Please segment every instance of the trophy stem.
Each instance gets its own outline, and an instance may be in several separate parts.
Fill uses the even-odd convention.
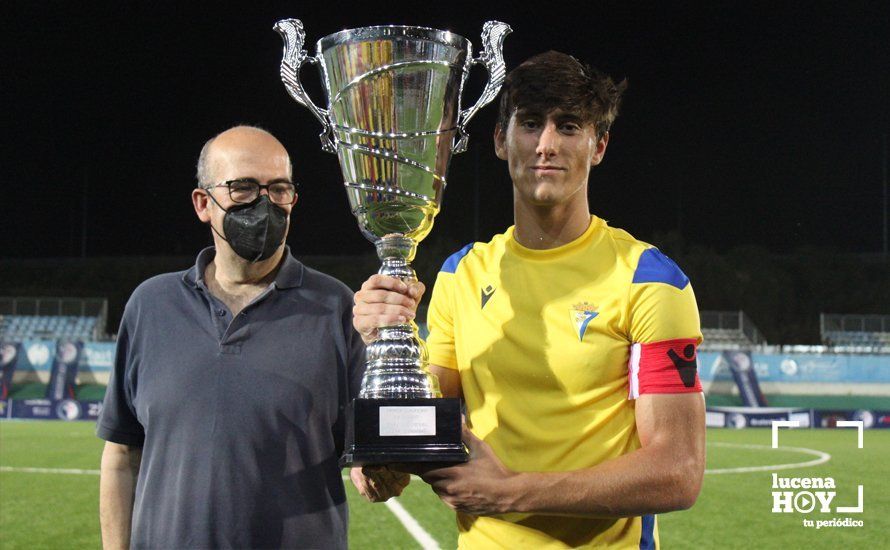
[[[367,366],[361,385],[359,397],[369,399],[406,398],[441,398],[437,377],[428,372],[428,354],[425,343],[420,339],[416,323],[412,320],[407,323],[379,328],[378,338],[369,344],[366,351]],[[387,235],[376,243],[377,251],[382,263],[380,274],[396,277],[408,283],[416,281],[417,277],[410,263],[416,252],[416,240],[400,235]]]
[[[416,273],[411,266],[410,262],[415,258],[417,243],[414,239],[398,234],[391,234],[380,238],[376,243],[377,254],[383,264],[378,273],[398,278],[407,283],[417,281]]]

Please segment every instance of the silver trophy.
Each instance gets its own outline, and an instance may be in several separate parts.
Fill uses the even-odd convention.
[[[285,43],[280,75],[289,94],[322,122],[321,149],[338,155],[350,206],[362,233],[375,244],[382,266],[379,273],[414,282],[417,276],[411,265],[418,243],[430,232],[446,186],[446,174],[452,153],[462,153],[467,147],[466,125],[476,112],[495,98],[506,76],[502,44],[511,27],[498,21],[485,22],[482,35],[483,52],[474,59],[470,41],[448,31],[412,26],[375,26],[341,31],[318,40],[315,57],[304,51],[305,35],[301,21],[287,18],[274,24]],[[379,338],[367,347],[367,368],[347,428],[347,450],[342,463],[466,460],[460,437],[460,417],[458,400],[441,399],[437,378],[428,372],[428,354],[413,322],[378,329]],[[326,109],[319,108],[308,96],[300,83],[300,70],[306,62],[318,65],[328,100]],[[483,64],[490,76],[479,100],[471,108],[461,109],[461,94],[472,65]]]

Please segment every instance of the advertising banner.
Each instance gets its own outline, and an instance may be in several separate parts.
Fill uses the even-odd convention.
[[[25,399],[23,400],[12,400],[0,401],[0,417],[6,418],[23,419],[58,420],[72,421],[79,420],[97,421],[102,405],[102,401],[83,401],[71,399],[56,400],[52,399]]]
[[[863,421],[863,428],[890,428],[890,410],[858,410],[854,411],[844,410],[815,410],[813,419],[815,427],[819,427],[830,428],[835,427],[838,421]]]
[[[19,371],[43,371],[47,372],[51,370],[54,357],[56,353],[56,342],[52,340],[24,340],[21,344],[21,348],[24,353],[19,353],[16,359],[16,369]]]
[[[713,407],[706,410],[706,426],[711,427],[743,428],[752,427],[771,427],[774,420],[794,420],[799,421],[801,427],[811,427],[812,410],[808,409],[774,408],[727,407]]]
[[[83,346],[83,342],[74,342],[60,341],[56,348],[56,354],[46,392],[46,398],[55,400],[74,399],[76,395],[76,381],[79,358]]]
[[[20,342],[3,342],[7,345],[15,346],[15,354],[11,355],[13,369],[19,372],[48,372],[52,370],[57,353],[57,347],[66,341],[44,340],[25,340]],[[115,342],[78,342],[79,352],[76,364],[77,371],[81,373],[106,374],[112,370],[115,351]],[[3,351],[3,359],[13,351]]]
[[[734,380],[739,390],[739,393],[745,406],[752,407],[765,407],[767,403],[759,385],[757,376],[750,353],[742,351],[728,351],[723,353],[722,357],[728,366]]]
[[[116,346],[114,342],[84,342],[79,359],[78,368],[78,372],[82,373],[86,371],[96,374],[106,374],[111,372],[114,363],[115,351]]]
[[[749,353],[753,370],[760,382],[805,383],[877,383],[890,384],[890,355],[865,354],[857,355],[801,353]],[[697,353],[699,376],[702,381],[727,381],[733,378],[732,373],[724,362],[726,354],[735,352],[715,352],[701,351]]]
[[[20,345],[17,343],[8,343],[4,342],[0,344],[0,399],[7,399],[11,390],[13,378],[16,366],[16,359],[20,352]]]

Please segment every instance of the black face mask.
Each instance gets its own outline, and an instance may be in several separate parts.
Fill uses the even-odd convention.
[[[262,195],[250,203],[235,205],[226,210],[208,193],[212,200],[226,213],[223,222],[223,236],[211,224],[211,228],[226,241],[237,255],[251,262],[264,261],[272,256],[284,240],[287,228],[288,212],[270,201],[267,195]]]

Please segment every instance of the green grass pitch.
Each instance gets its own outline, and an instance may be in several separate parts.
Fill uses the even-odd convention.
[[[831,454],[830,461],[815,466],[775,470],[782,477],[833,477],[838,487],[833,506],[855,506],[857,485],[864,485],[864,513],[846,513],[772,514],[771,470],[742,473],[708,473],[698,503],[689,511],[660,515],[658,519],[662,546],[669,549],[734,548],[842,548],[846,549],[888,547],[890,488],[885,457],[890,456],[890,431],[874,430],[864,432],[864,449],[856,448],[856,429],[831,430],[783,430],[780,435],[781,447],[800,447]],[[91,423],[0,421],[0,548],[100,548],[98,520],[98,467],[102,444],[94,435]],[[771,432],[767,429],[729,430],[708,430],[708,470],[801,463],[816,460],[816,456],[782,448],[771,450]],[[350,546],[359,549],[416,548],[420,546],[386,505],[362,502],[347,480],[351,517]],[[456,547],[456,530],[452,514],[421,481],[415,479],[398,502],[443,549]],[[864,522],[863,527],[804,527],[803,519],[828,520],[834,517],[850,517]],[[47,473],[22,471],[26,468],[85,470],[81,473]]]

